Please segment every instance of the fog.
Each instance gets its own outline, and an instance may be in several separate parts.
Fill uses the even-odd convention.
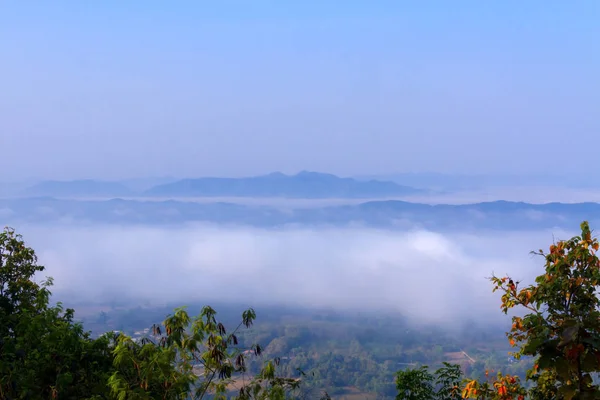
[[[258,308],[262,305],[283,305],[309,307],[333,307],[338,309],[383,310],[398,311],[426,322],[445,322],[466,317],[482,320],[501,319],[497,294],[492,294],[488,276],[510,274],[526,283],[541,273],[543,259],[529,254],[531,250],[547,247],[553,240],[552,232],[518,232],[480,235],[450,234],[422,231],[395,232],[360,229],[305,229],[265,230],[245,228],[227,228],[203,225],[169,229],[144,227],[86,226],[57,227],[31,225],[20,228],[28,244],[36,249],[40,263],[48,267],[42,275],[54,277],[53,294],[70,305],[81,301],[100,303],[126,298],[133,302],[132,307],[148,302],[156,304],[199,301],[237,302]],[[565,232],[553,232],[559,239],[567,237]]]

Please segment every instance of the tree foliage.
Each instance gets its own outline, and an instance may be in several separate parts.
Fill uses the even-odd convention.
[[[216,319],[216,312],[210,307],[204,307],[198,317],[192,319],[182,307],[164,321],[163,327],[153,326],[151,337],[145,338],[138,343],[128,336],[122,334],[118,336],[114,354],[114,364],[117,370],[111,377],[109,382],[113,395],[120,399],[198,399],[211,395],[216,399],[226,399],[235,384],[241,382],[236,399],[282,399],[299,387],[299,379],[285,378],[276,375],[276,365],[279,360],[267,361],[258,376],[247,376],[246,360],[249,351],[253,356],[261,356],[261,347],[254,344],[250,350],[239,347],[237,334],[240,328],[249,328],[253,323],[256,316],[253,309],[246,310],[242,315],[242,320],[234,330],[228,333],[224,325]]]
[[[397,373],[396,378],[396,382],[398,391],[397,400],[451,400],[461,398],[460,387],[462,379],[462,372],[460,366],[444,362],[442,367],[435,371],[433,374],[429,372],[427,366],[423,366],[419,368],[402,370]]]
[[[465,398],[485,400],[510,400],[514,399],[523,400],[527,393],[526,389],[522,386],[519,378],[515,376],[505,375],[498,373],[495,378],[491,378],[486,371],[486,379],[483,383],[476,380],[468,380],[462,392],[462,397]]]
[[[38,264],[34,251],[25,245],[21,236],[7,228],[0,235],[0,399],[96,398],[106,392],[106,383],[111,365],[111,357],[107,339],[91,340],[80,324],[75,323],[73,319],[74,313],[71,309],[64,310],[61,305],[49,306],[51,278],[39,284],[35,280],[35,274],[43,271],[44,267]]]
[[[582,222],[580,235],[552,244],[547,253],[542,250],[533,253],[543,256],[545,260],[544,273],[536,278],[534,284],[522,288],[510,277],[491,277],[495,289],[502,292],[501,310],[505,313],[518,306],[527,313],[523,316],[513,316],[511,330],[507,334],[510,344],[519,349],[513,354],[517,358],[530,355],[535,358],[534,367],[527,372],[527,379],[534,384],[528,394],[533,399],[600,399],[600,391],[592,376],[600,371],[600,302],[597,291],[600,283],[600,262],[596,254],[600,246],[596,238],[592,238],[592,232],[587,222]],[[513,377],[499,377],[494,384],[496,398],[507,398],[523,397],[524,390]],[[479,382],[472,381],[467,384],[465,394],[477,399],[475,392],[484,388]]]
[[[436,396],[438,400],[452,400],[460,398],[460,387],[462,379],[462,373],[460,365],[444,362],[442,367],[435,372],[437,389]]]
[[[409,369],[398,371],[396,379],[397,387],[398,391],[397,400],[428,400],[433,399],[435,391],[432,383],[434,378],[430,373],[427,366],[422,366],[421,368]]]

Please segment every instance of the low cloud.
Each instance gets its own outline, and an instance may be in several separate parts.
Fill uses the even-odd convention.
[[[20,229],[29,245],[36,249],[41,263],[47,267],[43,274],[55,278],[54,293],[61,298],[100,302],[123,298],[146,302],[232,301],[259,308],[261,304],[272,304],[399,311],[428,322],[446,322],[467,317],[476,319],[499,318],[499,296],[491,293],[491,284],[486,278],[492,274],[503,275],[508,273],[527,282],[541,273],[543,259],[529,255],[530,250],[549,247],[554,234],[560,238],[570,236],[563,232],[541,232],[483,233],[479,235],[453,234],[414,230],[402,232],[362,229],[293,229],[269,230],[207,226],[172,228],[96,226],[26,226]]]

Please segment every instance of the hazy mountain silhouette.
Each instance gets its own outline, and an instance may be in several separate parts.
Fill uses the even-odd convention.
[[[117,199],[109,200],[62,200],[45,197],[0,200],[0,215],[6,223],[40,223],[73,222],[160,225],[172,225],[192,223],[201,223],[241,225],[260,227],[305,226],[359,226],[392,229],[420,228],[452,231],[488,229],[505,229],[514,230],[569,228],[585,219],[595,225],[600,218],[600,203],[559,203],[537,204],[501,201],[460,205],[433,205],[396,201],[372,201],[359,204],[328,206],[316,208],[299,208],[283,210],[276,207],[248,205],[219,202],[205,203],[169,200],[165,201],[146,201]]]
[[[361,181],[350,178],[341,178],[331,174],[304,171],[294,175],[287,175],[277,172],[262,176],[238,178],[209,178],[185,179],[170,183],[158,185],[144,192],[148,196],[173,197],[213,197],[217,196],[230,197],[279,197],[302,198],[366,198],[400,196],[425,192],[423,190],[400,185],[392,182],[375,180]]]
[[[121,183],[92,180],[86,180],[58,181],[45,181],[38,183],[23,190],[20,194],[26,196],[40,196],[63,197],[112,197],[129,196],[133,194],[133,191]]]

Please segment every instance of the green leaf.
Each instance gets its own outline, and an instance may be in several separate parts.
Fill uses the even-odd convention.
[[[576,393],[576,390],[574,386],[572,386],[562,385],[559,389],[559,393],[563,396],[565,400],[571,400],[575,397]]]
[[[538,349],[544,342],[544,338],[533,338],[535,339],[530,339],[522,349],[523,354],[534,354]]]
[[[588,372],[597,371],[599,366],[597,357],[595,356],[591,353],[587,353],[583,358],[582,363],[582,367],[583,371]]]
[[[567,380],[569,376],[569,366],[568,362],[564,359],[563,360],[562,358],[555,361],[555,368],[558,376],[564,379],[565,380]]]

